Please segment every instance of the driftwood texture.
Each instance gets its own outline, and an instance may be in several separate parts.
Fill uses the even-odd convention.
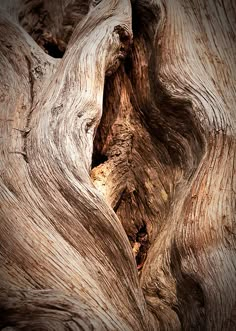
[[[0,142],[1,154],[0,163],[1,179],[0,198],[0,329],[5,330],[145,330],[234,330],[236,326],[236,261],[235,194],[236,190],[235,167],[236,143],[235,80],[236,8],[234,0],[135,0],[65,1],[1,0],[0,35]]]

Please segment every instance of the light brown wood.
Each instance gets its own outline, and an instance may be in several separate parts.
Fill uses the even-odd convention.
[[[0,89],[1,206],[0,212],[0,326],[3,331],[10,327],[19,330],[234,330],[236,321],[235,191],[235,128],[236,122],[235,103],[235,44],[236,12],[234,1],[157,0],[153,1],[104,0],[100,1],[21,1],[14,0],[1,2]]]

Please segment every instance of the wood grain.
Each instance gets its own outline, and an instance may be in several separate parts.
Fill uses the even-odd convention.
[[[0,327],[4,330],[133,330],[233,330],[235,326],[236,289],[235,226],[235,99],[235,43],[236,11],[233,1],[136,0],[131,3],[127,0],[77,1],[12,1],[1,1],[0,92],[0,168],[1,174],[0,209]]]

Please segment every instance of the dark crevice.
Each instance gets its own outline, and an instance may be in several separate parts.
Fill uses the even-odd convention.
[[[132,60],[131,52],[129,52],[124,62],[124,66],[125,72],[128,76],[131,74],[132,70],[133,63]]]
[[[109,114],[106,111],[109,106],[110,108],[110,105],[108,101],[110,97],[110,91],[114,88],[113,83],[114,79],[114,75],[110,76],[112,77],[106,77],[104,86],[103,107],[103,112],[102,117],[100,123],[97,128],[93,144],[92,164],[91,167],[92,169],[98,166],[108,160],[108,158],[104,151],[105,140],[108,134],[110,128],[115,120],[115,119],[117,115],[117,111],[113,108],[109,109]],[[107,117],[108,114],[109,116]]]
[[[170,263],[171,271],[173,275],[176,280],[176,285],[178,302],[178,306],[173,306],[173,310],[177,313],[181,322],[183,330],[205,330],[206,321],[205,302],[204,293],[200,283],[198,279],[194,278],[193,275],[191,277],[182,270],[181,265],[181,256],[183,252],[180,253],[180,250],[176,243],[177,242],[173,242],[170,253]]]
[[[36,35],[35,40],[38,44],[46,53],[54,58],[62,58],[65,52],[67,44],[62,40],[52,35],[54,34],[51,33],[46,31],[42,31]]]
[[[67,42],[64,41],[65,38],[61,30],[63,30],[62,26],[54,26],[61,20],[58,17],[56,23],[55,20],[49,12],[45,1],[39,1],[38,3],[34,1],[25,1],[19,14],[19,21],[21,25],[25,30],[45,52],[51,56],[55,58],[60,58],[64,55]],[[58,9],[55,5],[55,17]]]
[[[46,41],[44,44],[44,49],[46,52],[47,53],[51,56],[55,58],[62,58],[64,54],[65,50],[64,50],[57,45],[56,43],[48,42]]]
[[[160,18],[160,8],[158,4],[152,4],[152,6],[150,6],[150,2],[149,1],[145,1],[141,2],[135,1],[132,6],[132,29],[134,34],[136,38],[140,36],[140,35],[144,35],[149,41],[153,42],[154,41],[149,38],[155,33],[156,23],[157,22],[158,22]]]
[[[113,209],[115,212],[116,213],[121,204],[122,200],[123,201],[126,194],[126,187],[122,193],[121,193],[119,198],[114,207],[113,208]],[[128,234],[128,236],[131,241],[130,237],[131,238]]]
[[[149,237],[146,224],[144,220],[139,217],[141,216],[136,214],[135,210],[142,201],[142,200],[137,192],[130,193],[127,187],[120,195],[120,197],[113,209],[120,219],[129,240],[136,262],[138,271],[141,272],[142,269],[145,262],[150,244]],[[92,163],[92,169],[102,164],[108,160],[108,157],[106,156],[104,151],[108,148],[106,139],[110,133],[110,129],[115,121],[118,114],[117,110],[119,107],[119,97],[114,95],[112,91],[116,90],[115,74],[111,77],[106,78],[104,89],[103,114],[95,136],[93,148]],[[124,61],[120,71],[129,76],[131,73],[133,64],[132,55],[132,48],[124,60]],[[124,215],[119,215],[119,210],[123,210],[131,207],[133,220],[129,221],[135,223],[130,226],[126,223],[128,220],[123,221]]]
[[[201,127],[197,125],[194,117],[193,106],[191,100],[180,96],[179,98],[173,97],[159,79],[159,69],[161,66],[161,47],[157,43],[157,28],[156,24],[160,19],[160,9],[159,5],[151,5],[148,1],[136,2],[133,5],[133,15],[132,15],[134,39],[136,44],[143,43],[144,47],[147,51],[142,61],[147,63],[148,67],[148,79],[152,100],[148,100],[144,103],[139,97],[138,92],[131,96],[131,103],[142,118],[143,125],[150,134],[153,143],[161,149],[163,154],[167,152],[169,156],[170,161],[175,168],[180,167],[185,171],[187,176],[196,169],[205,151],[204,138]],[[129,77],[135,91],[138,86],[135,68],[138,68],[141,64],[134,51],[126,61],[125,68],[126,72]],[[190,159],[192,163],[188,163]]]
[[[147,231],[146,224],[144,224],[143,227],[141,227],[136,235],[136,243],[139,243],[140,245],[139,249],[135,258],[136,260],[137,267],[139,271],[141,270],[143,266],[146,259],[148,250],[150,245],[149,240],[148,232]]]
[[[123,73],[128,79],[131,86],[129,98],[134,112],[150,139],[157,152],[158,162],[165,166],[172,166],[173,172],[183,170],[183,177],[191,177],[198,165],[204,152],[204,137],[199,126],[197,126],[195,121],[192,102],[186,98],[174,98],[158,80],[159,75],[158,68],[161,60],[156,58],[154,39],[156,32],[156,23],[160,17],[160,8],[155,7],[155,11],[150,9],[147,3],[133,5],[133,21],[134,43],[123,63]],[[114,209],[122,223],[134,252],[138,270],[141,270],[145,261],[150,244],[149,237],[146,224],[150,224],[151,208],[147,202],[145,183],[143,179],[134,177],[135,179],[128,177],[138,192],[137,196],[128,189],[123,191]],[[110,147],[113,143],[111,129],[117,117],[117,111],[119,111],[119,98],[113,91],[119,91],[119,86],[114,77],[107,78],[104,90],[104,100],[103,115],[94,140],[94,151],[92,161],[92,168],[106,162]],[[150,87],[151,98],[142,98],[142,94],[137,77],[137,68],[142,67],[147,70],[143,63],[149,68],[146,74],[147,83]],[[148,51],[137,57],[136,52],[136,45],[140,42]],[[168,183],[166,180],[166,192],[171,191],[167,188],[175,185],[171,177]],[[144,155],[145,151],[140,142],[138,149]],[[163,204],[163,209],[169,208],[169,204]],[[146,16],[151,18],[147,26]],[[161,48],[157,53],[161,54]],[[139,167],[138,163],[133,165]],[[172,195],[168,193],[169,199]],[[146,82],[142,82],[144,87]]]
[[[92,158],[92,165],[91,167],[92,169],[100,165],[101,164],[102,164],[108,160],[108,157],[105,155],[97,151],[93,153]]]

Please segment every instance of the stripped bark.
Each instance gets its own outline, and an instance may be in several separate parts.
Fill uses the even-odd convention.
[[[0,327],[26,330],[233,330],[235,326],[236,291],[235,248],[235,71],[235,43],[236,11],[233,1],[135,1],[131,5],[129,1],[90,1],[89,5],[84,1],[16,1],[2,1],[1,30],[1,95],[0,122],[1,156],[0,287]]]

